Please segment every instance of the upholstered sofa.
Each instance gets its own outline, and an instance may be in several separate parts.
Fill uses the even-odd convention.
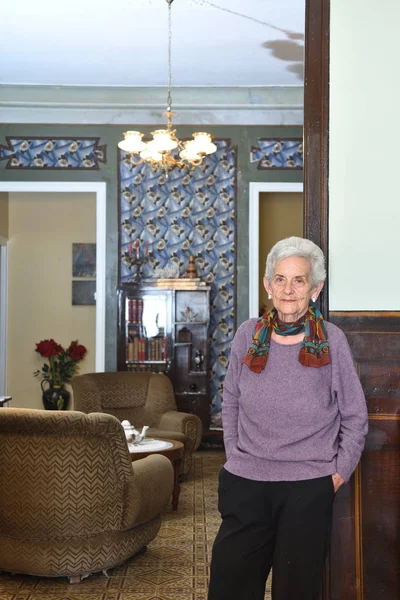
[[[155,455],[131,463],[123,428],[116,418],[107,414],[85,414],[75,411],[53,411],[7,408],[0,410],[0,570],[42,576],[68,576],[73,583],[80,581],[81,576],[110,568],[121,563],[141,550],[156,536],[161,524],[160,512],[169,500],[173,485],[173,467],[165,456]]]
[[[200,419],[195,415],[177,411],[172,383],[167,376],[161,374],[149,372],[110,372],[86,374],[74,377],[72,383],[75,409],[88,413],[93,412],[103,412],[112,414],[120,420],[127,420],[138,429],[146,425],[150,427],[147,433],[148,437],[168,438],[184,442],[184,456],[181,468],[181,474],[187,474],[191,466],[192,454],[199,446],[202,434],[202,427]]]

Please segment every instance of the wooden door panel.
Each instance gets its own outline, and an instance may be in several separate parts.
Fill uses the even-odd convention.
[[[324,596],[324,600],[398,600],[400,596],[400,313],[350,313],[331,313],[329,320],[340,326],[345,332],[351,348],[366,397],[369,415],[369,431],[364,452],[359,465],[351,481],[340,490],[335,501],[331,550],[329,560],[329,581]]]
[[[400,401],[400,355],[394,360],[388,357],[388,353],[386,353],[380,362],[367,360],[363,362],[359,358],[358,368],[358,372],[362,383],[368,406],[368,410],[371,415],[378,414],[396,415],[399,411]]]
[[[372,419],[370,423],[370,429],[367,446],[363,458],[361,468],[362,543],[363,568],[364,578],[363,587],[365,600],[375,600],[379,598],[400,598],[400,571],[399,567],[400,547],[400,479],[399,440],[400,420]]]

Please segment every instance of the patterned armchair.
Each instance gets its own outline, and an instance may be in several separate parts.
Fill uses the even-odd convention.
[[[198,447],[201,441],[202,427],[200,419],[195,415],[177,411],[172,384],[165,375],[148,372],[111,372],[87,374],[74,377],[72,383],[75,409],[88,413],[93,412],[104,412],[112,414],[121,421],[127,419],[138,429],[147,424],[150,428],[147,433],[148,437],[167,438],[181,441],[184,445],[184,456],[180,473],[186,475],[190,469],[192,458],[192,454]]]
[[[171,496],[173,484],[173,470],[170,460],[158,454],[131,463],[123,429],[115,417],[105,414],[86,415],[75,411],[64,412],[11,408],[0,409],[0,490],[0,570],[42,576],[68,576],[71,583],[79,582],[84,575],[113,567],[134,555],[154,539],[161,525],[160,512]]]

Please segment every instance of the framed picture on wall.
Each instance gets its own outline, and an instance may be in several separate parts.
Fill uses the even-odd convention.
[[[84,281],[76,280],[78,281],[72,281],[72,305],[95,305],[96,303],[95,297],[96,287],[96,280]]]
[[[72,243],[72,277],[85,277],[96,278],[96,243]]]

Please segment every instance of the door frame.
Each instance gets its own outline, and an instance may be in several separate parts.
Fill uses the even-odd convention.
[[[6,395],[7,362],[7,332],[8,328],[7,317],[7,292],[8,270],[8,253],[7,238],[0,236],[0,395]]]
[[[249,187],[249,318],[258,317],[259,309],[259,195],[263,192],[292,192],[303,193],[303,182],[250,182]]]
[[[6,181],[0,183],[0,192],[16,192],[29,193],[33,192],[76,193],[95,193],[96,197],[96,308],[95,365],[96,372],[105,372],[105,327],[106,305],[106,183],[100,182],[45,182],[41,181],[19,182]],[[5,395],[7,387],[7,334],[8,312],[7,302],[8,290],[7,263],[7,246],[3,245],[0,257],[2,261],[1,267],[0,300],[0,395]],[[1,381],[4,389],[1,389]]]

